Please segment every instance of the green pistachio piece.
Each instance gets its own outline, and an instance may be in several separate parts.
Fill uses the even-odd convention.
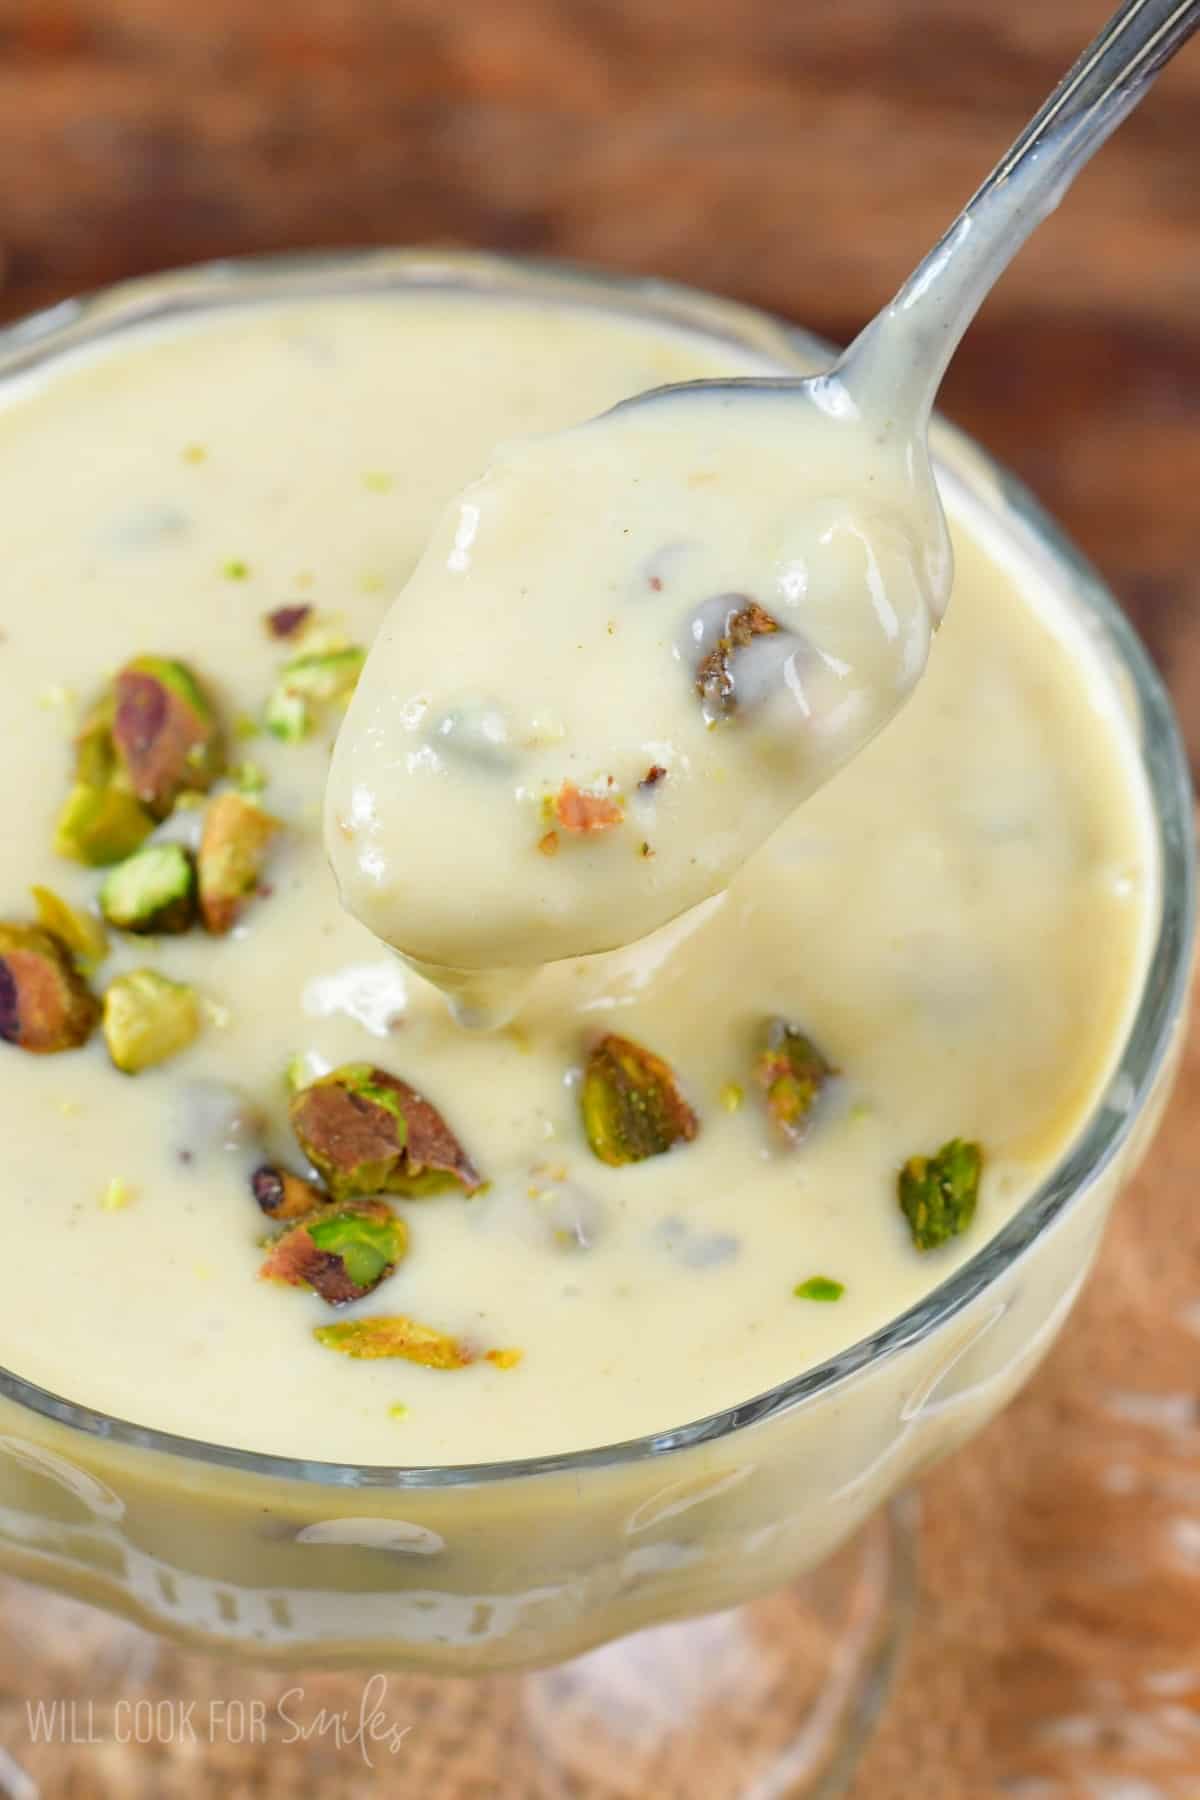
[[[57,820],[54,843],[57,854],[93,867],[109,866],[128,857],[139,847],[154,828],[155,819],[133,794],[113,783],[97,786],[77,781],[70,790]]]
[[[308,735],[313,725],[312,706],[349,698],[355,688],[367,653],[359,646],[346,647],[298,655],[284,664],[265,711],[264,720],[268,730],[284,741],[295,742]]]
[[[316,1214],[293,1225],[274,1242],[261,1270],[262,1277],[297,1286],[307,1285],[333,1306],[364,1298],[392,1273],[407,1251],[407,1227],[384,1202],[375,1199],[337,1208],[325,1207]]]
[[[181,933],[189,929],[196,917],[196,870],[188,849],[177,843],[148,844],[111,870],[100,887],[99,902],[104,918],[117,929],[140,935]]]
[[[983,1161],[980,1145],[956,1137],[943,1145],[934,1156],[913,1156],[905,1163],[898,1176],[898,1204],[907,1218],[915,1247],[922,1252],[936,1248],[967,1229],[976,1211]]]
[[[201,915],[206,930],[220,936],[232,929],[249,898],[257,889],[267,848],[282,824],[244,794],[224,792],[211,801],[206,810],[198,858],[199,896]]]
[[[330,1203],[329,1196],[315,1184],[278,1165],[266,1164],[256,1169],[251,1176],[251,1187],[254,1197],[263,1213],[276,1222],[290,1221],[309,1216]]]
[[[845,1292],[844,1284],[832,1278],[822,1275],[813,1275],[795,1286],[793,1290],[794,1297],[818,1303],[832,1303],[841,1299]]]
[[[662,1154],[678,1143],[694,1140],[699,1130],[699,1120],[682,1095],[670,1066],[661,1058],[631,1040],[609,1033],[595,1045],[589,1056],[581,1086],[580,1101],[584,1128],[591,1150],[602,1161],[616,1167]]]
[[[141,657],[127,664],[116,677],[110,690],[91,708],[75,740],[75,781],[57,821],[55,847],[59,854],[92,866],[109,866],[131,856],[149,834],[156,820],[167,816],[182,792],[207,789],[222,765],[220,738],[213,710],[198,682],[184,664],[163,658]]]
[[[38,884],[30,889],[35,903],[37,924],[63,943],[82,972],[88,974],[105,959],[108,953],[108,940],[102,924],[90,914],[72,906],[53,890]]]
[[[314,1336],[321,1345],[356,1359],[400,1358],[434,1369],[444,1370],[461,1369],[476,1360],[475,1355],[456,1338],[401,1315],[349,1320],[315,1329]]]
[[[175,982],[150,969],[139,969],[116,979],[105,992],[103,1006],[103,1032],[114,1064],[125,1073],[134,1074],[164,1061],[186,1048],[196,1038],[201,1026],[201,1008],[193,988]]]
[[[126,664],[115,677],[112,741],[127,786],[158,819],[166,816],[183,791],[206,791],[224,766],[221,735],[213,706],[192,672],[182,662],[144,655]]]
[[[304,739],[311,729],[312,723],[309,706],[302,696],[277,688],[270,697],[263,715],[263,722],[267,730],[283,742],[295,743]]]
[[[816,1100],[829,1078],[837,1072],[805,1033],[781,1019],[772,1019],[767,1026],[765,1043],[755,1058],[755,1077],[765,1094],[768,1113],[773,1123],[792,1144],[799,1144],[807,1134]]]
[[[100,1017],[100,1008],[61,939],[41,927],[0,924],[0,1038],[34,1054],[49,1054],[75,1048],[86,1042]]]
[[[290,1121],[301,1148],[337,1200],[386,1192],[418,1197],[457,1187],[470,1195],[483,1184],[471,1161],[437,1110],[408,1084],[371,1064],[350,1064],[296,1091],[290,1102]]]

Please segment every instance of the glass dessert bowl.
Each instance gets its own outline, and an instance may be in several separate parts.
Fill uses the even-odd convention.
[[[1189,781],[1169,702],[1137,638],[1102,585],[1019,486],[943,424],[933,439],[941,476],[1036,561],[1071,601],[1106,659],[1135,736],[1153,816],[1160,902],[1137,1009],[1104,1098],[1034,1195],[983,1245],[918,1303],[837,1355],[735,1406],[648,1437],[568,1454],[425,1468],[310,1462],[189,1440],[96,1412],[0,1369],[0,1566],[15,1575],[118,1612],[183,1644],[259,1662],[480,1677],[583,1660],[527,1683],[524,1719],[547,1755],[566,1758],[553,1717],[570,1715],[577,1742],[631,1684],[664,1698],[655,1733],[674,1732],[685,1708],[676,1679],[692,1653],[670,1623],[720,1613],[728,1622],[677,1626],[712,1664],[723,1707],[754,1711],[776,1677],[792,1683],[770,1766],[807,1732],[808,1760],[788,1777],[797,1792],[811,1776],[832,1780],[876,1690],[908,1584],[905,1548],[880,1511],[924,1469],[973,1434],[1018,1390],[1055,1337],[1086,1275],[1112,1202],[1145,1147],[1166,1098],[1182,1028],[1193,939],[1192,819]],[[224,265],[134,283],[25,321],[0,336],[0,381],[11,383],[65,354],[159,319],[293,297],[444,290],[592,308],[681,328],[803,372],[826,360],[821,344],[750,311],[675,288],[466,255],[373,253]],[[752,1603],[792,1584],[792,1636],[762,1636],[750,1671],[741,1651],[754,1640]],[[612,1640],[666,1625],[633,1645],[584,1656]],[[813,1680],[795,1680],[803,1639]]]

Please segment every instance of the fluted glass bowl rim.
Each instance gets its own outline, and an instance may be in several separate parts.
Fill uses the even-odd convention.
[[[968,1307],[1023,1254],[1120,1152],[1155,1085],[1186,1005],[1194,929],[1194,839],[1190,774],[1170,699],[1139,637],[1100,577],[1017,479],[941,418],[934,426],[935,456],[953,477],[976,491],[1015,530],[1061,565],[1076,594],[1097,617],[1129,683],[1140,723],[1142,766],[1154,806],[1160,862],[1161,909],[1143,988],[1109,1091],[1120,1100],[1101,1100],[1063,1158],[1007,1224],[923,1299],[841,1352],[752,1398],[677,1428],[584,1450],[504,1461],[424,1467],[346,1464],[279,1456],[193,1439],[104,1414],[50,1392],[0,1366],[0,1399],[94,1438],[260,1476],[318,1485],[433,1490],[629,1466],[719,1439],[805,1406],[874,1365],[920,1342]],[[543,260],[464,251],[365,249],[229,259],[135,279],[73,298],[0,328],[0,386],[56,357],[149,322],[227,306],[324,295],[440,289],[595,306],[694,330],[760,351],[795,358],[798,367],[820,366],[832,353],[822,340],[763,313],[678,284]]]

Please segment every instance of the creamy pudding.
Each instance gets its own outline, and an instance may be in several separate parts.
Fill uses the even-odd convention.
[[[451,496],[484,468],[497,441],[568,426],[658,382],[769,369],[746,351],[590,307],[419,293],[262,304],[128,332],[8,390],[0,420],[6,560],[2,658],[8,805],[0,918],[65,946],[66,974],[28,937],[0,939],[9,986],[0,1125],[7,1152],[3,1207],[23,1254],[0,1319],[0,1362],[46,1389],[116,1416],[227,1445],[323,1460],[428,1466],[567,1451],[675,1427],[759,1393],[867,1335],[942,1281],[1012,1216],[1078,1134],[1113,1071],[1144,976],[1158,903],[1156,851],[1135,742],[1106,660],[1062,593],[958,488],[947,494],[957,571],[953,602],[907,709],[755,853],[723,892],[628,948],[547,968],[506,1030],[464,1033],[432,989],[342,909],[321,840],[329,754],[367,651]],[[715,869],[748,774],[721,775],[695,677],[661,689],[662,747],[639,726],[660,688],[638,690],[619,769],[560,761],[544,693],[576,694],[569,661],[534,684],[518,618],[511,669],[478,668],[462,620],[420,621],[441,655],[437,691],[391,685],[405,621],[391,614],[384,660],[355,699],[355,740],[337,754],[334,805],[353,807],[361,747],[422,789],[421,841],[385,849],[388,892],[409,884],[429,961],[475,920],[481,966],[551,954],[521,883],[563,882],[576,915],[619,852],[652,895],[658,866],[692,853]],[[644,678],[637,654],[649,597],[685,621],[725,571],[696,578],[665,543],[639,562],[648,593],[622,594],[586,654],[612,656],[611,694]],[[28,1043],[31,973],[72,983],[71,1048]],[[480,895],[455,867],[477,867],[492,830],[525,872]],[[562,785],[621,810],[613,835],[584,828]],[[179,761],[162,771],[163,718]],[[376,1138],[347,1142],[347,1117]]]
[[[347,907],[379,936],[434,971],[525,967],[631,943],[722,889],[771,831],[894,716],[924,668],[948,573],[944,526],[914,501],[904,443],[878,445],[879,427],[830,379],[828,414],[779,386],[745,391],[683,387],[561,432],[511,443],[447,510],[379,632],[339,738],[329,785],[327,843]]]

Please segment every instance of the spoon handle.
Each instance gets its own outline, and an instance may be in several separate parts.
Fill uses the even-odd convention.
[[[1080,169],[1143,97],[1154,76],[1200,26],[1200,0],[1126,0],[1077,61],[888,306],[845,352],[837,371],[850,393],[889,392],[895,414],[910,419],[928,414],[950,358],[987,293],[1032,231],[1055,209]]]

